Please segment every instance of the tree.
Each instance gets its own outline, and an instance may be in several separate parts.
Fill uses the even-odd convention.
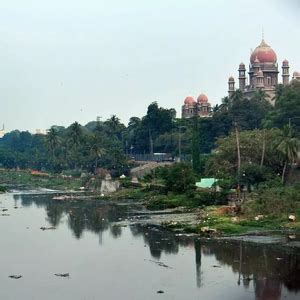
[[[81,126],[78,122],[74,122],[69,128],[70,129],[69,134],[69,139],[72,146],[78,147],[80,144],[82,140],[82,131]]]
[[[278,137],[276,143],[276,148],[280,154],[283,163],[282,178],[282,183],[284,183],[285,179],[287,165],[294,162],[298,159],[299,145],[299,141],[298,139],[294,137],[294,133],[292,128],[291,127],[286,125],[281,132],[281,133]]]
[[[193,121],[192,142],[192,162],[193,170],[197,173],[199,173],[201,168],[200,163],[200,146],[199,127],[198,118],[194,116]]]
[[[61,141],[59,137],[58,132],[54,127],[51,127],[48,133],[47,134],[46,139],[46,143],[47,147],[51,154],[53,162],[56,159],[55,152],[61,143]]]
[[[194,175],[193,170],[190,164],[184,163],[176,163],[170,167],[166,167],[165,172],[161,172],[164,174],[164,178],[166,183],[167,190],[172,191],[178,193],[183,193],[190,189],[194,187],[195,183],[195,179]]]
[[[274,109],[269,112],[266,116],[264,120],[264,126],[268,128],[275,127],[282,128],[291,120],[292,125],[298,130],[300,127],[300,81],[293,81],[288,86],[279,85],[276,90],[276,100]],[[300,133],[294,132],[299,137],[300,137]]]
[[[90,143],[90,149],[92,156],[93,157],[95,161],[94,166],[94,170],[95,174],[98,167],[98,162],[99,158],[100,158],[106,153],[105,149],[101,143],[101,142],[97,136],[95,135],[94,135],[91,140]]]
[[[278,152],[273,145],[275,140],[277,140],[280,133],[280,129],[273,129],[269,130],[257,130],[241,131],[238,133],[239,137],[239,144],[241,161],[243,162],[240,166],[253,164],[260,165],[262,157],[263,143],[263,139],[265,139],[265,149],[264,166],[273,170],[274,174],[277,174],[281,169],[281,161],[278,155]],[[235,132],[232,132],[229,136],[220,138],[218,138],[216,143],[217,145],[213,155],[208,160],[206,167],[206,173],[210,176],[214,176],[218,178],[222,177],[235,177],[238,169],[237,148],[237,141]]]
[[[220,106],[220,110],[226,112],[229,110],[231,104],[231,100],[230,97],[227,96],[222,99],[222,104]]]

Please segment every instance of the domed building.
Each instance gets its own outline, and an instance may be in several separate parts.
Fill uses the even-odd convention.
[[[238,70],[239,74],[238,81],[239,79],[239,88],[243,93],[249,100],[258,89],[265,91],[268,96],[267,100],[274,105],[275,103],[275,90],[278,83],[278,73],[279,75],[278,67],[277,56],[274,50],[262,39],[261,43],[255,49],[251,54],[250,58],[249,71],[249,81],[247,84],[246,69],[245,64],[241,63]],[[289,62],[285,59],[282,64],[282,85],[289,85]],[[234,93],[235,89],[235,81],[233,77],[230,77],[228,81],[228,95],[230,96]],[[293,78],[297,80],[300,79],[300,76],[296,77],[299,72],[295,72]]]
[[[203,117],[210,117],[212,109],[211,110],[211,105],[208,101],[208,97],[204,94],[200,94],[197,99],[197,101],[196,102],[192,96],[185,97],[184,104],[182,107],[182,118],[191,118],[196,116]]]

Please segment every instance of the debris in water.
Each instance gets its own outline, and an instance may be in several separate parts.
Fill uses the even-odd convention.
[[[69,273],[56,273],[53,275],[60,277],[69,277]]]
[[[279,257],[277,257],[276,260],[279,261],[283,260],[283,258]]]
[[[5,208],[1,210],[4,212],[9,210]]]
[[[159,294],[163,294],[165,292],[162,290],[158,290],[157,293]]]
[[[220,268],[222,267],[218,265],[214,265],[212,267],[216,268]]]
[[[167,265],[162,262],[158,261],[149,260],[149,261],[154,263],[158,265],[159,266],[166,268],[168,268],[172,269],[173,268]]]
[[[48,230],[53,230],[57,228],[54,227],[41,227],[39,228],[43,231]]]
[[[1,214],[1,216],[10,216],[10,214]]]
[[[14,279],[19,279],[23,276],[21,275],[10,275],[7,277]]]

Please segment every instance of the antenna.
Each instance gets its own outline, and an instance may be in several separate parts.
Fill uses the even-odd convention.
[[[262,27],[262,40],[264,40],[264,27]]]

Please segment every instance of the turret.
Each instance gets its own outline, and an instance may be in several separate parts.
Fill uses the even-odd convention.
[[[235,90],[235,81],[233,77],[231,77],[233,76],[229,77],[228,84],[228,93],[229,97],[232,96]]]
[[[244,63],[240,63],[238,71],[239,73],[239,89],[243,91],[246,85],[246,70],[245,65]]]
[[[256,87],[259,88],[263,88],[264,86],[264,76],[262,71],[260,70],[259,70],[256,75]]]
[[[282,81],[283,85],[288,85],[289,83],[289,62],[286,60],[284,60],[282,64]]]

